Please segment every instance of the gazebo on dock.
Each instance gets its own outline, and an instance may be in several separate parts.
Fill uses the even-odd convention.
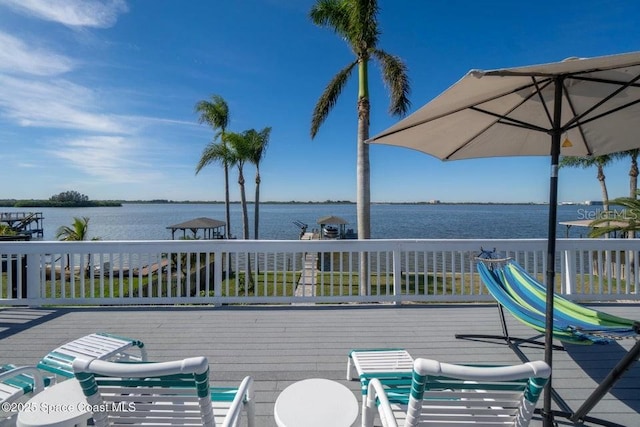
[[[349,223],[344,219],[337,216],[325,216],[318,219],[316,223],[320,225],[320,238],[322,239],[326,238],[333,239],[348,239],[357,238],[357,237],[353,229],[346,230],[346,225]]]
[[[197,235],[202,229],[202,238],[206,240],[223,239],[225,234],[226,222],[204,217],[193,219],[185,222],[166,227],[171,230],[172,240],[175,240],[175,232],[181,230],[182,232],[182,239],[187,238],[187,231],[192,232],[192,238],[197,239],[201,236]]]

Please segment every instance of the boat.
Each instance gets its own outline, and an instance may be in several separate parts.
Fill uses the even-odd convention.
[[[337,239],[341,236],[339,236],[338,228],[334,226],[329,225],[325,225],[323,229],[323,237],[329,239]]]
[[[357,239],[357,233],[352,229],[346,229],[346,225],[348,222],[343,218],[335,216],[326,216],[318,219],[317,222],[320,226],[321,230],[321,237],[325,239]]]

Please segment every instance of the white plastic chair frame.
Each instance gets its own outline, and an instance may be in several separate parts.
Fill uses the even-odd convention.
[[[216,418],[222,418],[220,423],[223,427],[239,425],[242,410],[246,409],[248,426],[253,427],[255,423],[253,388],[253,381],[251,377],[245,377],[238,388],[211,391],[209,383],[209,367],[206,357],[195,357],[170,362],[148,363],[117,363],[98,360],[89,360],[77,359],[72,363],[75,374],[91,407],[100,409],[93,412],[94,424],[99,427],[109,426],[113,423],[136,424],[170,424],[214,426],[218,425]]]
[[[414,363],[411,391],[404,403],[398,403],[397,399],[391,402],[382,383],[374,378],[369,383],[365,410],[362,417],[362,426],[367,427],[373,426],[376,408],[383,426],[387,427],[427,425],[454,426],[474,424],[522,427],[529,425],[537,402],[551,372],[549,367],[544,361],[536,361],[513,366],[487,367],[456,365],[444,363],[428,359],[416,359]]]
[[[138,361],[145,361],[147,357],[146,349],[141,341],[130,338],[122,337],[107,333],[93,333],[66,343],[51,351],[39,361],[38,366],[25,366],[17,367],[13,365],[0,366],[0,403],[12,403],[29,398],[40,392],[52,382],[56,380],[64,380],[73,377],[72,363],[77,357],[93,359],[92,358],[111,360]],[[0,415],[0,419],[5,419],[14,415],[3,411]]]
[[[66,343],[48,353],[38,364],[38,368],[64,378],[72,378],[73,374],[72,363],[76,358],[127,361],[147,361],[147,354],[142,341],[130,338],[118,336],[106,333],[94,333]]]
[[[362,411],[364,412],[366,408],[366,399],[369,381],[373,378],[378,378],[386,388],[388,394],[393,395],[397,394],[404,395],[408,393],[411,380],[414,359],[406,350],[398,348],[377,348],[373,349],[353,349],[348,355],[346,380],[353,380],[356,374],[361,383],[362,405]]]
[[[43,390],[45,386],[45,381],[41,372],[36,368],[31,366],[11,367],[6,371],[0,373],[0,402],[5,403],[14,402],[23,396],[33,393],[37,393]]]

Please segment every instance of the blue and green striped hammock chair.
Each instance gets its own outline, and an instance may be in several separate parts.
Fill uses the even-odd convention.
[[[586,420],[586,415],[613,386],[616,381],[623,375],[640,356],[640,322],[613,315],[580,305],[554,293],[553,336],[561,342],[577,344],[607,344],[617,340],[635,337],[636,343],[623,357],[580,408],[567,416],[573,421]],[[511,348],[519,352],[517,344],[522,343],[545,344],[534,340],[510,337],[507,330],[503,309],[508,311],[519,321],[541,333],[545,333],[546,287],[540,283],[514,260],[479,259],[477,269],[484,284],[498,304],[504,336],[486,335],[456,335],[457,338],[470,339],[504,339]],[[485,263],[493,264],[497,261],[505,262],[502,267],[489,268]],[[554,345],[555,349],[562,348]]]
[[[546,288],[530,275],[514,260],[508,260],[503,267],[491,270],[483,263],[478,263],[478,271],[487,288],[497,302],[519,320],[538,331],[544,333],[545,329]],[[575,303],[557,294],[554,294],[554,337],[561,341],[566,342],[585,344],[605,344],[615,340],[638,337],[640,329],[640,322],[616,316]]]

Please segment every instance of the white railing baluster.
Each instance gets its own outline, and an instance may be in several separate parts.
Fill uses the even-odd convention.
[[[546,243],[545,239],[495,240],[372,240],[334,241],[215,241],[215,253],[208,241],[169,241],[23,242],[1,242],[0,247],[3,262],[0,266],[0,305],[108,304],[227,303],[318,302],[491,301],[476,272],[473,256],[479,247],[489,248],[516,259],[535,277],[546,281]],[[557,243],[557,277],[563,278],[561,292],[582,300],[615,300],[620,298],[640,300],[637,286],[640,267],[630,254],[640,253],[640,239],[559,239]],[[302,297],[294,297],[295,282],[304,270],[304,253],[317,253],[320,272],[314,279],[315,294],[310,286],[305,288]],[[359,253],[366,253],[369,264],[370,295],[359,295]],[[27,283],[26,296],[13,292],[12,283]],[[251,278],[255,286],[249,295]],[[251,276],[246,275],[251,263]]]

